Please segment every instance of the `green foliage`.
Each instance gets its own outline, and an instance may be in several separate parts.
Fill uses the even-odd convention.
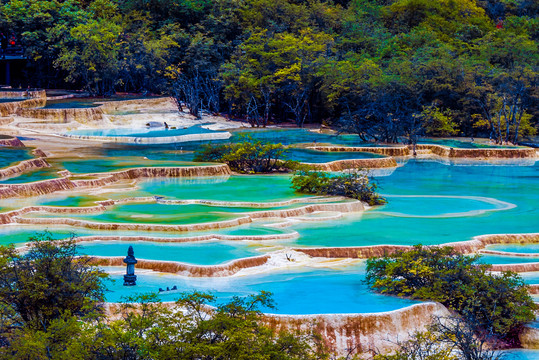
[[[299,170],[294,175],[292,179],[292,186],[297,192],[311,194],[328,195],[343,196],[363,201],[371,205],[379,205],[387,203],[385,199],[376,193],[376,184],[370,181],[365,173],[360,171],[345,173],[338,175],[315,171],[303,170]]]
[[[97,269],[87,265],[87,259],[77,257],[76,246],[74,240],[64,241],[54,241],[50,233],[46,232],[31,238],[28,252],[21,254],[11,245],[0,247],[0,301],[4,324],[9,323],[16,327],[23,325],[28,328],[36,330],[47,330],[50,323],[67,315],[81,317],[91,314],[98,310],[98,303],[104,300],[104,287],[101,280],[106,275]]]
[[[296,165],[294,162],[284,161],[283,157],[287,150],[281,143],[275,144],[252,139],[251,137],[247,136],[240,142],[222,145],[215,145],[209,144],[205,146],[195,154],[194,161],[207,162],[222,162],[227,163],[232,170],[241,173],[267,173],[275,171],[286,171]]]
[[[413,250],[379,258],[368,259],[366,280],[373,290],[381,293],[439,302],[463,316],[478,334],[491,334],[508,343],[518,342],[518,333],[524,324],[534,319],[535,306],[521,277],[515,273],[507,272],[496,274],[489,272],[490,265],[476,264],[478,256],[467,256],[457,253],[452,247],[424,247],[418,244]]]
[[[262,128],[270,123],[293,122],[300,127],[309,122],[334,124],[342,130],[358,134],[362,139],[398,143],[404,136],[412,140],[419,135],[450,135],[456,132],[471,136],[487,136],[498,142],[516,142],[535,133],[539,122],[537,80],[539,68],[539,19],[537,1],[449,0],[340,0],[336,1],[248,0],[243,1],[221,0],[65,0],[5,0],[0,5],[0,31],[14,34],[31,61],[19,80],[32,86],[84,88],[93,94],[107,95],[119,91],[157,92],[172,95],[197,118],[202,109],[214,113],[223,112]],[[440,110],[425,115],[425,109]]]
[[[244,298],[233,298],[230,302],[214,307],[215,297],[210,294],[194,292],[183,294],[175,304],[161,304],[155,295],[141,295],[125,299],[114,314],[117,319],[106,322],[81,322],[72,317],[57,320],[48,331],[37,331],[26,329],[11,343],[9,354],[0,352],[0,358],[11,359],[78,359],[83,360],[106,359],[176,359],[180,360],[199,359],[222,359],[299,360],[328,359],[318,339],[309,333],[283,331],[278,333],[263,324],[261,309],[265,307],[272,307],[271,294],[263,292]]]

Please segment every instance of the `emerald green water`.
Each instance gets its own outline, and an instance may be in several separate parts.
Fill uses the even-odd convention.
[[[20,174],[15,177],[7,178],[0,180],[0,184],[18,184],[27,183],[49,179],[58,178],[57,171],[56,169],[52,169],[46,168]]]
[[[52,228],[29,225],[8,225],[0,226],[0,245],[6,245],[11,243],[18,244],[22,244],[28,242],[30,238],[45,231],[49,231],[54,239],[66,239],[73,235],[78,237],[89,236],[143,236],[169,238],[177,238],[179,239],[192,236],[200,236],[213,234],[238,236],[243,235],[271,235],[288,233],[288,229],[278,229],[265,227],[255,223],[242,225],[234,228],[218,229],[203,231],[199,231],[195,233],[183,233],[179,234],[168,232],[160,232],[142,233],[139,231],[108,231],[94,230],[82,228],[74,228],[67,226],[59,226]],[[233,246],[237,244],[239,248],[244,247],[246,242],[236,241],[232,242],[228,241],[228,246]],[[193,253],[193,257],[190,261],[184,260],[187,262],[194,262],[201,261],[200,254]],[[128,247],[125,242],[117,242],[118,246],[124,246],[124,251]],[[109,256],[106,250],[98,255]],[[265,246],[266,242],[261,242],[260,246]],[[267,242],[270,245],[274,242]],[[203,261],[212,261],[211,260],[201,260]],[[205,248],[211,248],[211,245]]]
[[[196,163],[185,161],[159,161],[140,158],[128,158],[102,159],[97,158],[93,159],[76,159],[58,162],[61,167],[75,174],[98,173],[118,171],[124,169],[142,167],[180,167],[204,165],[204,163]]]
[[[296,194],[290,186],[290,175],[237,175],[228,177],[194,178],[151,179],[140,182],[139,187],[140,189],[134,192],[137,196],[145,196],[160,195],[172,199],[199,199],[228,201],[261,202],[279,201],[288,200],[293,198],[306,197],[307,195]]]
[[[243,216],[240,214],[246,212],[270,210],[275,208],[258,208],[224,207],[200,205],[167,205],[152,203],[140,203],[138,204],[123,204],[108,208],[106,212],[95,214],[64,214],[32,213],[25,216],[29,217],[52,218],[59,217],[64,218],[66,217],[89,221],[102,222],[127,223],[164,224],[192,224],[227,220]]]

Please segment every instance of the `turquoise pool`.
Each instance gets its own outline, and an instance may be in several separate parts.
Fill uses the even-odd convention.
[[[488,251],[489,250],[502,251],[507,252],[522,253],[526,254],[535,253],[539,254],[539,244],[497,244],[495,245],[491,245],[487,246]]]
[[[255,250],[257,247],[239,242],[221,241],[222,242],[210,241],[191,243],[156,243],[140,241],[135,242],[101,241],[103,242],[86,243],[84,242],[80,243],[79,253],[87,255],[106,256],[126,256],[128,247],[132,245],[134,249],[136,257],[144,259],[184,262],[199,265],[215,265],[227,262],[232,260],[260,255],[263,254]]]
[[[268,309],[267,312],[282,314],[354,313],[368,313],[395,310],[418,302],[410,300],[376,294],[370,291],[364,283],[364,269],[362,264],[335,269],[316,269],[304,268],[300,270],[293,269],[285,270],[279,270],[262,274],[224,278],[189,278],[173,275],[168,275],[149,272],[139,272],[136,287],[123,287],[122,277],[125,270],[123,268],[107,269],[109,271],[113,270],[111,278],[116,281],[108,285],[111,292],[107,293],[106,297],[108,301],[118,301],[124,296],[140,293],[157,292],[159,288],[178,286],[178,292],[160,293],[160,298],[164,301],[176,300],[181,292],[187,292],[195,290],[215,293],[219,302],[225,302],[231,300],[233,296],[244,296],[256,293],[263,290],[272,292],[277,306],[276,310]]]
[[[33,158],[33,157],[28,149],[24,148],[0,147],[0,168],[5,168],[20,162],[26,160]]]
[[[105,129],[74,130],[67,133],[69,135],[92,136],[119,137],[169,137],[194,134],[216,133],[216,131],[203,128],[198,125],[197,126],[193,126],[183,129],[146,128],[127,128]]]
[[[381,193],[393,196],[421,196],[416,198],[398,197],[389,197],[390,204],[367,211],[361,215],[348,216],[330,223],[319,223],[299,224],[292,226],[302,235],[296,242],[302,246],[358,246],[384,244],[436,244],[467,240],[477,235],[488,234],[537,232],[537,205],[539,201],[539,167],[537,163],[533,166],[469,166],[445,165],[431,161],[411,160],[388,176],[377,179]],[[424,198],[424,196],[448,196],[447,201],[438,202],[435,198]],[[492,203],[474,200],[482,197],[499,201]],[[489,211],[498,207],[504,208],[506,203],[514,206],[505,210]],[[400,215],[383,213],[392,209]],[[447,214],[460,213],[456,218]]]
[[[64,168],[72,173],[77,174],[98,173],[119,171],[130,168],[147,167],[186,167],[204,165],[208,163],[194,163],[189,160],[180,159],[177,161],[174,160],[162,161],[139,158],[125,157],[127,158],[118,158],[98,159],[100,158],[83,159],[53,160],[53,162]]]

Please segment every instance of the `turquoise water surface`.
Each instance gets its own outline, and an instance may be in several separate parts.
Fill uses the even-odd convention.
[[[521,253],[537,253],[539,256],[539,244],[496,244],[487,246],[487,250],[491,250],[508,252]]]
[[[79,253],[87,255],[110,256],[125,256],[129,246],[133,246],[136,256],[145,259],[183,262],[200,265],[215,265],[227,262],[236,259],[260,255],[262,254],[256,251],[256,247],[236,242],[222,241],[220,242],[210,241],[191,243],[156,243],[140,241],[136,242],[119,242],[105,241],[107,242],[80,243]]]
[[[539,165],[531,166],[469,166],[445,165],[431,161],[411,160],[388,176],[377,179],[381,193],[390,195],[388,205],[372,209],[361,215],[347,216],[342,219],[326,223],[301,223],[293,226],[301,235],[298,244],[304,246],[357,246],[383,244],[436,244],[467,240],[477,235],[488,234],[538,232],[538,218],[537,205],[539,201]],[[447,200],[439,202],[434,196],[448,196]],[[414,200],[408,197],[392,197],[390,196],[417,196]],[[385,214],[386,210],[400,214]],[[424,196],[433,196],[430,200]],[[499,211],[487,211],[498,208]]]
[[[167,137],[194,134],[214,133],[219,131],[210,130],[197,125],[182,129],[148,128],[126,128],[104,129],[96,129],[74,130],[66,133],[70,135],[93,136],[122,137]]]
[[[180,292],[189,292],[194,290],[214,293],[217,297],[219,303],[230,301],[233,296],[244,296],[254,294],[262,290],[272,292],[278,309],[266,309],[269,313],[288,314],[347,313],[365,313],[389,311],[408,306],[418,302],[404,299],[376,294],[370,291],[364,281],[364,270],[363,265],[355,265],[336,269],[316,269],[304,268],[300,270],[293,269],[273,271],[269,273],[247,276],[237,276],[225,278],[189,278],[173,275],[168,275],[149,272],[139,272],[136,287],[123,287],[122,277],[125,270],[119,267],[111,276],[116,282],[108,286],[111,292],[106,294],[107,301],[119,301],[124,296],[139,293],[157,292],[159,288],[163,288],[177,286],[179,291],[159,294],[162,301],[171,301],[177,299]]]
[[[24,148],[0,147],[0,168],[8,167],[24,160],[32,159],[33,157],[28,149]]]

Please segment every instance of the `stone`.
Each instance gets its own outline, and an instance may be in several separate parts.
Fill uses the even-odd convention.
[[[122,261],[127,264],[126,265],[126,275],[124,275],[124,286],[132,286],[136,285],[136,281],[137,277],[134,273],[135,271],[135,265],[137,261],[134,256],[134,251],[132,246],[130,246],[128,250],[128,252],[127,257]]]

